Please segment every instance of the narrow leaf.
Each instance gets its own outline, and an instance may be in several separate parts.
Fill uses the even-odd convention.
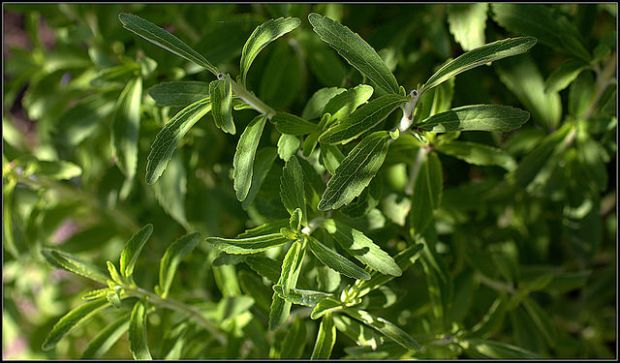
[[[412,199],[412,205],[410,213],[410,228],[417,234],[423,234],[428,227],[433,223],[433,211],[439,207],[443,189],[443,173],[440,160],[436,153],[432,152],[426,155],[426,158],[421,160],[422,163],[415,181]]]
[[[153,232],[153,224],[147,224],[129,239],[121,253],[120,260],[120,272],[124,277],[128,277],[132,275],[134,267],[143,247]]]
[[[538,359],[543,358],[542,356],[513,345],[505,343],[494,341],[479,339],[468,339],[459,343],[459,344],[465,348],[467,354],[472,358],[483,358],[506,359]]]
[[[478,165],[497,165],[509,171],[516,169],[516,163],[511,155],[500,149],[482,144],[464,141],[450,141],[452,142],[441,144],[436,146],[436,150],[446,154],[463,160],[471,164]]]
[[[178,150],[170,159],[167,166],[166,173],[162,175],[158,181],[153,187],[153,191],[156,199],[159,204],[169,215],[186,229],[191,229],[186,217],[185,206],[187,187],[187,174],[183,158],[182,150]]]
[[[254,200],[260,190],[263,183],[275,161],[277,153],[275,148],[271,147],[265,147],[257,151],[255,158],[252,176],[251,186],[246,197],[242,203],[242,207],[247,210],[247,209]]]
[[[332,294],[326,293],[320,291],[308,290],[296,289],[294,288],[285,293],[281,285],[274,285],[273,290],[282,298],[294,304],[306,306],[310,307],[314,307],[321,299],[332,296]]]
[[[321,117],[324,112],[324,108],[333,97],[346,91],[346,89],[337,87],[331,87],[327,88],[322,88],[315,92],[310,98],[306,104],[302,112],[302,118],[308,120],[312,120]]]
[[[394,341],[407,349],[415,351],[420,350],[421,346],[409,335],[401,329],[392,323],[380,317],[373,316],[366,311],[349,308],[345,308],[344,312],[351,317],[378,331],[386,337]]]
[[[331,314],[326,314],[321,321],[318,332],[314,348],[310,359],[330,359],[331,353],[336,341],[336,330],[333,319]]]
[[[146,331],[146,322],[147,314],[145,305],[142,301],[138,301],[134,306],[131,314],[128,333],[131,352],[135,360],[152,360],[152,358],[148,346]]]
[[[101,358],[120,338],[128,329],[129,325],[128,315],[123,315],[118,319],[111,323],[98,333],[88,345],[82,355],[81,359],[92,359]]]
[[[366,271],[357,265],[331,249],[324,245],[313,237],[308,236],[309,240],[308,246],[310,250],[319,261],[338,272],[349,277],[360,280],[370,280],[370,274]]]
[[[545,93],[559,92],[569,86],[587,66],[587,64],[579,60],[572,59],[563,63],[551,73],[545,82],[545,87],[544,89]]]
[[[212,81],[209,86],[209,92],[212,105],[212,112],[214,121],[217,127],[225,132],[233,135],[236,133],[236,129],[232,115],[233,97],[231,82],[230,76],[226,76],[225,79]]]
[[[221,251],[230,254],[255,254],[290,241],[279,233],[276,233],[255,237],[240,238],[234,239],[215,237],[207,237],[206,241],[212,244]]]
[[[495,105],[469,105],[452,109],[432,116],[415,125],[422,130],[438,133],[453,131],[509,131],[519,127],[525,123],[529,118],[529,113],[514,107]]]
[[[233,160],[233,168],[234,188],[238,200],[241,201],[245,200],[249,192],[252,180],[254,165],[254,161],[259,142],[266,122],[266,116],[259,115],[246,127],[238,142]]]
[[[296,287],[301,270],[303,260],[305,253],[305,249],[302,249],[301,243],[296,242],[291,245],[283,261],[280,276],[277,285],[281,286],[284,293],[289,293],[287,292]],[[273,330],[286,321],[289,317],[292,304],[289,302],[283,299],[274,291],[272,299],[272,304],[270,308],[269,321],[269,329]]]
[[[331,114],[333,120],[341,120],[351,114],[360,106],[366,103],[372,95],[374,90],[371,86],[362,84],[339,94],[330,99],[323,109],[323,114],[327,113]]]
[[[178,239],[167,248],[160,262],[159,285],[162,297],[166,297],[171,286],[179,263],[187,255],[197,246],[201,239],[200,233],[194,232],[195,233],[188,234]]]
[[[317,129],[317,125],[302,118],[295,115],[284,112],[277,112],[271,119],[275,124],[277,130],[282,133],[291,135],[300,136],[311,133]]]
[[[283,169],[280,185],[280,194],[283,203],[288,212],[292,215],[294,210],[298,208],[302,210],[302,218],[305,222],[307,219],[305,200],[303,171],[296,157],[292,156]]]
[[[452,4],[447,6],[447,17],[449,28],[455,39],[461,46],[463,50],[468,51],[481,46],[485,44],[485,36],[484,32],[487,18],[487,13],[489,5],[485,3],[476,3],[474,4]]]
[[[197,81],[173,81],[160,83],[148,89],[148,94],[154,99],[158,106],[163,107],[185,107],[191,104],[209,97],[209,83]]]
[[[101,283],[106,285],[108,278],[105,273],[95,266],[72,255],[52,248],[43,248],[42,253],[44,256],[52,265]]]

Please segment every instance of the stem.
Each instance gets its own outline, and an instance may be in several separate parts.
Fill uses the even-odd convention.
[[[233,91],[236,95],[253,108],[259,112],[265,115],[269,120],[275,115],[276,111],[254,95],[250,92],[243,86],[231,79],[231,83]]]
[[[589,119],[592,115],[598,102],[607,88],[613,81],[612,77],[615,70],[616,61],[617,53],[614,53],[610,60],[602,71],[597,71],[597,76],[596,87],[595,92],[590,105],[588,109],[584,115],[584,119]]]
[[[513,286],[511,285],[506,284],[502,282],[491,279],[477,272],[476,276],[481,283],[498,291],[506,292],[512,295],[514,295],[516,292]]]
[[[426,158],[426,156],[430,150],[429,148],[423,146],[419,148],[416,158],[412,164],[410,170],[409,180],[405,190],[405,193],[409,196],[413,195],[414,186],[421,167]]]

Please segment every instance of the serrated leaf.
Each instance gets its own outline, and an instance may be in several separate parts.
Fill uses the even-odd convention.
[[[299,26],[301,22],[298,18],[279,18],[275,19],[272,19],[258,26],[250,36],[243,47],[240,65],[241,83],[245,85],[247,74],[252,63],[258,54],[269,44],[285,34],[293,30]]]
[[[479,47],[465,53],[444,65],[430,77],[420,90],[420,94],[461,73],[476,67],[504,58],[520,54],[527,51],[536,44],[536,39],[532,37],[520,37],[501,40]]]
[[[335,175],[330,179],[319,203],[318,209],[322,211],[333,209],[337,209],[349,203],[364,190],[381,167],[387,153],[390,139],[388,132],[384,131],[379,131],[373,133],[365,138],[358,144],[353,149],[342,162],[336,171]]]
[[[269,171],[273,165],[277,155],[275,147],[266,147],[257,151],[255,158],[252,176],[252,182],[246,198],[242,201],[242,207],[246,210],[254,200],[262,185]]]
[[[79,275],[101,283],[107,286],[107,281],[108,279],[104,272],[90,263],[82,260],[68,253],[62,252],[62,251],[50,248],[43,248],[41,251],[45,258],[53,265]]]
[[[347,117],[359,107],[367,102],[373,94],[374,90],[371,86],[362,84],[347,90],[331,98],[325,106],[323,110],[323,114],[327,113],[331,114],[332,120],[340,120]]]
[[[135,360],[152,360],[148,345],[146,330],[147,317],[147,313],[145,305],[142,301],[138,301],[134,306],[130,317],[128,333],[131,354]]]
[[[320,117],[324,112],[324,108],[333,97],[346,91],[346,89],[337,87],[331,87],[327,88],[322,88],[315,92],[310,98],[307,102],[302,112],[301,118],[308,120],[312,120]]]
[[[121,253],[119,262],[120,268],[120,273],[125,277],[129,277],[132,275],[135,265],[143,247],[153,232],[153,224],[148,224],[134,234],[127,242]]]
[[[310,359],[329,359],[336,341],[336,329],[331,314],[326,314],[321,321],[318,332],[314,348]]]
[[[284,112],[277,112],[271,119],[275,124],[276,129],[283,134],[287,134],[296,136],[300,136],[311,133],[317,129],[317,125],[302,118],[292,114]]]
[[[307,221],[307,217],[305,201],[303,171],[296,156],[292,156],[283,169],[280,185],[280,194],[283,203],[288,212],[292,215],[294,210],[298,208],[302,210],[302,217],[304,221]]]
[[[308,236],[308,247],[315,257],[324,264],[336,271],[351,278],[361,280],[370,280],[370,274],[366,271],[357,265],[333,250],[329,248],[311,236]]]
[[[100,311],[109,306],[108,301],[104,298],[102,298],[97,300],[85,303],[72,310],[63,316],[53,327],[51,331],[50,331],[42,345],[42,349],[46,351],[54,348],[59,341],[72,329],[79,324],[87,320]]]
[[[194,232],[181,237],[171,244],[166,250],[160,262],[159,284],[159,288],[161,292],[161,296],[165,298],[172,284],[178,265],[184,257],[190,253],[198,244],[201,240],[201,236],[199,232]]]
[[[297,289],[293,288],[285,293],[283,288],[279,285],[274,285],[273,290],[282,298],[291,303],[304,306],[313,307],[323,298],[332,296],[332,294],[326,293],[320,291]]]
[[[315,13],[311,13],[307,18],[320,38],[334,49],[354,67],[361,73],[372,81],[382,92],[399,94],[399,85],[395,78],[376,51],[357,34],[353,32],[347,27],[333,20]]]
[[[132,14],[120,13],[119,19],[125,28],[131,31],[152,43],[175,54],[199,65],[205,68],[215,75],[219,74],[217,68],[214,66],[201,55],[185,43],[175,36],[154,24],[138,16]]]
[[[154,99],[158,106],[163,107],[183,107],[204,99],[209,98],[209,83],[198,81],[173,81],[160,83],[148,89],[147,93]]]
[[[157,201],[164,211],[169,214],[172,218],[188,230],[191,229],[186,218],[185,203],[187,188],[187,177],[181,149],[170,158],[167,166],[166,173],[161,176],[157,184],[152,187]]]
[[[114,152],[119,168],[124,174],[126,178],[120,193],[121,199],[125,199],[128,195],[135,175],[138,159],[138,143],[140,124],[140,118],[142,95],[142,79],[139,77],[131,80],[124,88],[117,102],[112,128],[112,143]]]
[[[282,263],[281,272],[277,284],[281,286],[284,292],[288,293],[291,289],[295,288],[300,274],[305,251],[299,242],[294,242],[287,252]],[[270,308],[269,319],[269,329],[274,330],[288,319],[292,304],[279,297],[279,295],[274,291],[272,298],[272,304]]]
[[[301,145],[301,142],[299,138],[293,135],[287,134],[282,134],[279,139],[277,144],[278,148],[278,154],[280,158],[286,162],[295,154]]]
[[[217,127],[227,133],[234,135],[236,132],[235,124],[232,116],[233,96],[230,76],[227,76],[221,80],[220,79],[213,81],[209,84],[209,92],[212,105],[212,112],[214,121]]]
[[[529,118],[529,113],[520,109],[508,106],[494,105],[469,105],[452,109],[429,117],[414,126],[423,130],[438,133],[454,131],[509,131],[519,127],[525,123]]]
[[[436,150],[443,153],[460,159],[475,165],[495,165],[500,166],[509,171],[516,169],[516,163],[512,156],[501,149],[482,144],[464,141],[450,141],[452,142],[437,145]]]
[[[147,158],[146,177],[147,184],[155,184],[164,171],[176,148],[178,143],[191,128],[195,123],[211,110],[211,104],[209,99],[203,99],[193,103],[177,113],[165,126],[157,135],[151,147],[151,150]]]
[[[362,134],[370,130],[390,115],[393,111],[407,102],[407,98],[400,95],[389,94],[380,97],[369,102],[346,117],[340,120],[340,122],[327,130],[320,136],[319,141],[323,143],[333,144],[338,143],[348,143]]]
[[[83,353],[81,359],[92,359],[101,358],[120,338],[128,329],[129,325],[128,315],[124,315],[108,325],[95,336],[90,342]]]
[[[449,28],[455,39],[461,46],[463,50],[468,51],[481,46],[485,44],[485,36],[484,32],[487,18],[488,4],[484,3],[478,3],[474,4],[452,4],[447,6],[447,17]]]
[[[409,350],[417,351],[421,349],[421,346],[410,336],[396,325],[380,317],[376,317],[365,311],[352,308],[346,308],[342,311],[353,318],[376,330],[388,338],[394,341]]]
[[[233,169],[234,189],[236,192],[236,196],[239,201],[244,201],[248,195],[251,185],[253,173],[255,156],[266,121],[265,115],[259,115],[250,122],[243,132],[238,142],[233,160]]]
[[[373,269],[385,274],[395,276],[401,276],[402,272],[392,257],[385,252],[368,237],[358,230],[353,228],[342,222],[334,219],[328,219],[323,222],[321,226],[335,241],[353,257]]]
[[[207,237],[206,241],[212,244],[221,251],[230,254],[252,254],[259,253],[271,248],[285,243],[289,241],[279,232],[256,237],[236,238],[237,239],[214,237]]]
[[[559,65],[552,73],[551,73],[545,82],[545,93],[559,92],[569,86],[587,66],[587,64],[580,60],[571,59]]]

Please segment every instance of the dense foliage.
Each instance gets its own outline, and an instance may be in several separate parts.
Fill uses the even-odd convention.
[[[244,358],[608,358],[616,355],[616,58],[616,4],[560,5],[482,4],[342,5],[337,4],[185,5],[6,5],[4,18],[14,23],[5,36],[3,114],[3,358],[103,358],[166,359]]]

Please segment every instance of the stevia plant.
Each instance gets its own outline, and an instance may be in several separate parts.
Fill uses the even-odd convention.
[[[615,88],[611,79],[616,56],[599,45],[593,57],[576,32],[566,32],[559,40],[519,20],[523,10],[561,29],[572,27],[542,8],[500,4],[472,4],[445,8],[450,31],[465,52],[444,62],[414,87],[409,80],[398,81],[384,52],[378,52],[356,33],[328,16],[310,12],[308,30],[299,17],[275,17],[257,26],[238,50],[239,68],[211,60],[170,32],[137,15],[122,13],[117,17],[125,29],[192,64],[192,73],[209,72],[210,82],[176,80],[153,84],[160,63],[142,54],[99,72],[91,84],[106,85],[115,98],[108,106],[110,151],[123,181],[112,194],[122,201],[137,193],[136,183],[153,190],[156,201],[187,233],[165,248],[155,280],[140,277],[139,261],[147,254],[160,226],[149,224],[141,228],[129,219],[121,227],[134,232],[123,247],[117,264],[107,259],[107,273],[60,247],[36,246],[50,264],[89,279],[100,286],[82,295],[86,301],[55,322],[42,344],[44,350],[53,349],[70,330],[96,320],[103,311],[116,317],[85,346],[82,357],[100,357],[126,333],[133,359],[214,357],[301,358],[321,359],[339,357],[336,342],[346,340],[346,358],[426,358],[449,357],[544,358],[566,340],[540,304],[537,294],[547,290],[553,295],[583,286],[590,272],[521,266],[513,244],[502,242],[513,237],[526,254],[538,248],[521,241],[529,237],[527,223],[544,209],[560,210],[562,230],[585,265],[593,247],[584,247],[583,236],[605,189],[606,148],[604,131],[616,126],[610,104]],[[217,175],[230,185],[234,200],[253,222],[242,234],[213,235],[188,217],[181,196],[192,189],[180,147],[197,126],[214,120],[209,129],[236,143],[228,158],[231,169]],[[352,67],[341,87],[324,87],[310,95],[301,113],[291,113],[287,92],[265,86],[267,78],[254,90],[250,71],[264,49],[272,48],[270,63],[263,68],[272,77],[283,71],[275,60],[288,57],[281,38],[286,38],[298,56],[316,49],[340,57]],[[500,80],[528,111],[487,101],[452,107],[456,77],[467,71],[494,68]],[[72,163],[36,160],[31,157],[5,164],[6,194],[20,182],[39,188],[57,187],[56,181],[80,175],[81,169]],[[452,171],[443,164],[451,158],[501,171],[498,178],[444,190],[444,181]],[[220,301],[210,293],[197,297],[174,288],[175,276],[184,270],[181,260],[189,258],[194,269],[210,269]],[[572,57],[544,81],[530,55],[538,41]],[[148,155],[140,162],[141,121],[144,117],[165,120],[149,139]],[[516,37],[485,43],[484,26],[487,13]],[[569,113],[563,121],[559,92],[570,85]],[[466,318],[479,285],[484,287],[475,320]],[[474,141],[508,137],[515,141],[505,149]],[[420,283],[424,303],[401,288]],[[383,309],[405,307],[407,312],[386,320]],[[509,318],[514,338],[506,340],[498,333]],[[530,116],[546,135],[523,128]],[[417,268],[417,281],[406,281],[405,273]],[[193,160],[210,157],[201,151],[190,154]],[[136,178],[140,166],[144,172],[144,184]],[[20,249],[11,242],[12,253],[19,257]],[[523,337],[533,331],[539,342]],[[447,255],[446,236],[453,235]],[[202,272],[194,280],[200,287]],[[153,85],[143,92],[146,81]]]

